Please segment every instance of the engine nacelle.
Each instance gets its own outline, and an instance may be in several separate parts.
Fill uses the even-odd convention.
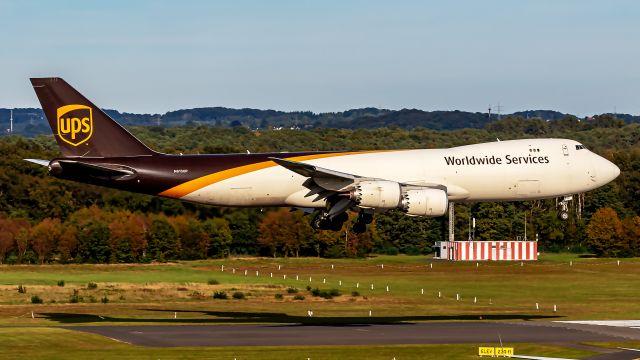
[[[355,200],[358,205],[359,206],[367,208],[376,208],[389,209],[396,208],[401,204],[402,194],[400,184],[396,182],[380,180],[382,181],[363,181],[357,184],[355,188],[351,193],[351,199]]]
[[[442,216],[446,214],[448,207],[448,197],[445,191],[437,189],[414,189],[408,190],[403,194],[403,197],[401,207],[406,214],[414,216],[433,217]]]

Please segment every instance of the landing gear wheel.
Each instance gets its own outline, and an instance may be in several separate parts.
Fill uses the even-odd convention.
[[[326,212],[322,211],[315,215],[311,221],[310,224],[313,229],[320,230],[326,230],[330,229],[332,224],[331,220],[328,219],[327,214]]]
[[[373,219],[373,215],[369,213],[361,212],[360,211],[358,218],[357,222],[358,222],[362,223],[366,225],[372,223]]]
[[[559,219],[563,221],[567,221],[569,219],[569,215],[568,212],[562,211],[558,214]]]
[[[356,222],[353,226],[352,231],[359,234],[364,233],[366,230],[366,224],[360,222]]]
[[[348,215],[345,213],[341,213],[333,218],[330,222],[331,222],[330,229],[334,231],[339,231],[341,230],[344,223],[344,222],[348,220]]]

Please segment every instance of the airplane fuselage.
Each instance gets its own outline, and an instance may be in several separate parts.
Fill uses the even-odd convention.
[[[543,199],[584,192],[594,189],[614,179],[620,171],[612,163],[588,150],[576,141],[564,139],[525,139],[476,144],[444,149],[429,149],[353,152],[314,152],[202,155],[164,155],[109,158],[82,158],[83,162],[104,166],[131,170],[132,175],[118,178],[85,178],[82,172],[65,171],[54,176],[126,190],[180,199],[193,202],[222,206],[245,206],[249,207],[282,206],[317,208],[325,207],[325,200],[306,195],[310,191],[302,185],[306,178],[272,162],[271,157],[284,158],[338,171],[367,177],[384,179],[400,183],[421,186],[437,185],[446,188],[449,201],[505,201]]]

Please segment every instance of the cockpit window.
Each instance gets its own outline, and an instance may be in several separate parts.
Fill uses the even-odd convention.
[[[585,146],[581,144],[577,145],[575,145],[576,150],[579,150],[586,149],[586,146]]]

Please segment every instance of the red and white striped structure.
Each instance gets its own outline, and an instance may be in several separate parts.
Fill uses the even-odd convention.
[[[436,248],[440,248],[436,252],[435,258],[459,261],[530,261],[537,260],[537,242],[533,241],[444,241],[436,243]]]

